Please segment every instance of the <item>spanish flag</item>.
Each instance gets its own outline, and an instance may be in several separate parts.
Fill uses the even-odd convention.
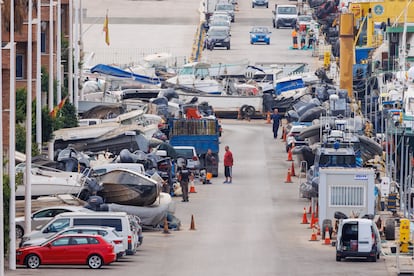
[[[105,33],[105,42],[108,46],[110,45],[109,32],[108,24],[109,22],[108,17],[108,13],[106,13],[106,16],[104,21],[103,30]]]
[[[62,109],[65,104],[65,103],[68,98],[68,96],[65,97],[65,98],[61,100],[61,101],[58,105],[54,107],[52,111],[51,110],[50,115],[52,118],[56,118],[58,111]]]

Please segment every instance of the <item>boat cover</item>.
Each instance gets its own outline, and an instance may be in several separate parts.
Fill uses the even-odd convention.
[[[91,73],[97,73],[104,74],[116,77],[127,78],[131,79],[131,78],[142,83],[156,85],[160,85],[161,81],[157,78],[153,78],[146,76],[126,71],[119,68],[103,64],[98,64],[96,65],[90,69]]]

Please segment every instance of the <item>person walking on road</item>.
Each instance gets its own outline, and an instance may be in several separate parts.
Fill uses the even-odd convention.
[[[187,169],[185,164],[183,164],[178,170],[178,180],[179,180],[182,191],[182,198],[183,196],[182,202],[187,202],[189,201],[188,194],[189,188],[188,190],[190,178],[192,177],[192,175],[191,171]]]
[[[227,184],[233,183],[232,182],[232,175],[233,157],[232,153],[230,150],[228,145],[225,146],[224,163],[224,167],[225,181],[222,183]]]
[[[273,122],[273,133],[274,139],[277,139],[278,131],[279,127],[281,123],[281,116],[278,112],[278,109],[274,109],[274,111],[272,115],[271,114],[271,119]]]
[[[297,35],[298,36],[296,28],[293,28],[292,33],[291,33],[293,45],[293,49],[298,49],[298,39]]]
[[[213,166],[216,165],[216,160],[213,154],[212,153],[211,149],[208,149],[208,150],[205,156],[205,160],[206,170],[207,174],[211,174],[212,176]],[[206,179],[206,184],[211,184],[211,182],[209,178]]]

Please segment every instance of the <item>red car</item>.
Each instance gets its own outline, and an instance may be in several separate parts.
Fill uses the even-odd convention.
[[[114,251],[114,246],[98,235],[76,234],[55,237],[38,246],[32,246],[20,248],[16,250],[16,264],[25,265],[29,268],[38,268],[40,264],[69,265],[84,264],[88,264],[90,268],[96,269],[101,267],[104,263],[106,265],[116,261],[116,255]]]

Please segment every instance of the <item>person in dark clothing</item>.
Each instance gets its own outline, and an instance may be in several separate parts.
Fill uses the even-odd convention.
[[[281,123],[281,116],[278,112],[278,109],[274,109],[274,113],[271,115],[271,119],[273,122],[273,129],[274,139],[277,139],[278,131],[279,127]]]
[[[208,150],[205,156],[205,160],[206,172],[212,174],[214,164],[215,166],[216,164],[216,159],[212,153],[211,149],[208,149]],[[206,184],[211,184],[210,179],[207,178],[206,180]]]
[[[181,168],[178,169],[178,180],[179,180],[182,191],[182,195],[183,199],[182,202],[187,202],[189,201],[188,196],[188,190],[190,178],[192,177],[192,175],[191,171],[187,169],[185,164],[183,164]]]

